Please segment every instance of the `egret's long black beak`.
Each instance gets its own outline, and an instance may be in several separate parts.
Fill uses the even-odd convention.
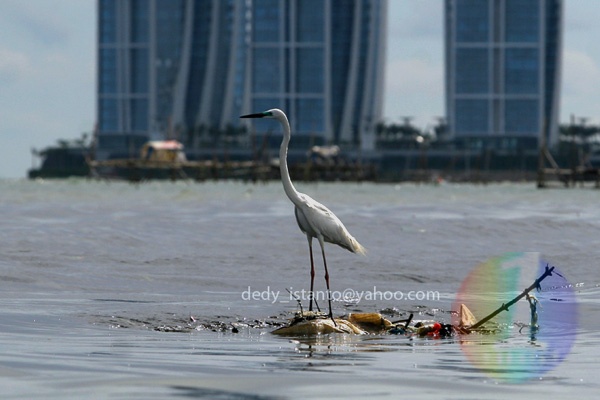
[[[241,116],[239,117],[242,118],[262,118],[266,116],[266,114],[264,113],[255,113],[253,114],[249,114]]]

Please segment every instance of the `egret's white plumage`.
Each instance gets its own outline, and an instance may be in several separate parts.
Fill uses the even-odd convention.
[[[316,238],[321,241],[320,236],[326,242],[338,245],[354,253],[364,254],[366,249],[350,234],[343,224],[332,211],[322,204],[316,201],[309,196],[299,192],[298,194],[303,204],[295,206],[295,214],[297,222],[302,232],[306,234],[309,240]]]
[[[272,109],[261,113],[245,115],[240,118],[274,118],[282,124],[284,134],[280,149],[280,169],[283,186],[286,194],[295,206],[295,214],[298,225],[302,232],[306,234],[309,246],[311,266],[311,294],[314,292],[314,264],[312,250],[312,239],[316,238],[319,242],[322,252],[325,270],[325,277],[328,291],[330,291],[329,282],[329,277],[324,249],[324,242],[336,244],[354,253],[365,254],[365,249],[348,231],[342,222],[325,206],[305,194],[298,192],[295,188],[290,177],[287,164],[287,155],[291,132],[289,122],[284,112],[278,109]],[[332,318],[331,301],[329,297],[329,316]],[[311,296],[309,310],[312,310],[312,296]]]

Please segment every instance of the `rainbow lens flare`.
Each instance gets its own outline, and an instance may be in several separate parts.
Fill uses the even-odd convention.
[[[576,336],[578,315],[574,288],[556,266],[551,276],[546,277],[540,284],[538,290],[534,289],[529,293],[536,297],[529,301],[524,298],[495,317],[484,325],[486,331],[460,335],[461,348],[471,364],[491,377],[502,381],[519,382],[540,378],[546,373],[556,367],[570,352]],[[519,295],[544,273],[547,265],[553,266],[541,259],[539,253],[508,253],[501,256],[492,258],[473,269],[463,282],[451,309],[459,311],[463,303],[479,321]],[[460,322],[460,315],[453,315],[453,325],[457,326]],[[533,316],[531,302],[537,312],[537,321]],[[537,323],[537,328],[530,325]]]

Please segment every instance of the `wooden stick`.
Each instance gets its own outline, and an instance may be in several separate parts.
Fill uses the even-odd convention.
[[[531,285],[527,288],[518,296],[509,302],[501,306],[496,310],[472,326],[467,329],[468,332],[475,330],[480,327],[487,322],[503,311],[508,311],[509,306],[510,307],[525,296],[532,290],[539,287],[540,282],[547,277],[552,275],[552,271],[553,271],[555,267],[548,268],[548,263],[545,268],[545,272]]]

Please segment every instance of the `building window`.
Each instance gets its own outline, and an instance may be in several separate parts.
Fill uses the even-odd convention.
[[[505,130],[507,134],[514,134],[519,135],[528,134],[533,136],[537,136],[539,132],[539,102],[536,100],[517,100],[505,100]]]
[[[457,99],[455,105],[455,122],[457,135],[475,134],[484,135],[488,134],[488,119],[489,109],[487,100],[475,99]]]
[[[261,0],[257,2],[253,2],[253,42],[279,42],[279,0]]]
[[[117,99],[100,99],[100,108],[99,112],[100,116],[99,120],[99,127],[100,131],[105,132],[118,131],[118,114]]]
[[[144,43],[148,41],[148,6],[149,2],[146,0],[133,0],[131,4],[131,13],[132,17],[131,30],[131,41],[134,43]]]
[[[100,18],[99,35],[100,43],[104,44],[116,42],[116,26],[117,22],[116,11],[116,0],[100,0],[99,6]]]
[[[300,42],[322,42],[324,34],[324,11],[325,3],[321,0],[303,0],[297,2],[298,25],[297,26],[297,40]]]
[[[488,49],[460,48],[456,50],[456,94],[463,94],[487,93],[489,89],[489,54]]]
[[[459,42],[487,42],[489,35],[489,6],[488,1],[478,0],[457,0],[456,7],[456,19],[457,23],[456,30],[456,40]]]
[[[131,91],[134,93],[147,93],[148,91],[149,72],[148,51],[147,49],[131,49],[131,70],[132,84]]]
[[[322,93],[324,90],[324,56],[322,48],[300,48],[297,52],[297,85],[296,90],[300,93]]]
[[[537,49],[531,48],[521,49],[523,48],[514,48],[505,50],[505,91],[509,94],[537,94],[539,90],[539,54]]]
[[[538,42],[540,21],[539,8],[540,7],[539,0],[506,0],[506,23],[505,40],[508,42]]]
[[[132,118],[131,123],[131,127],[133,131],[144,131],[144,132],[148,130],[148,99],[132,99],[130,104],[131,108],[131,112]]]
[[[116,49],[101,49],[100,52],[99,90],[101,94],[113,94],[117,93],[117,74]]]
[[[253,58],[253,92],[258,93],[277,93],[280,89],[280,72],[281,70],[279,54],[279,49],[275,48],[255,48]]]
[[[308,98],[306,99],[298,99],[296,102],[296,127],[299,133],[300,132],[308,134],[324,131],[324,103],[322,99]]]

